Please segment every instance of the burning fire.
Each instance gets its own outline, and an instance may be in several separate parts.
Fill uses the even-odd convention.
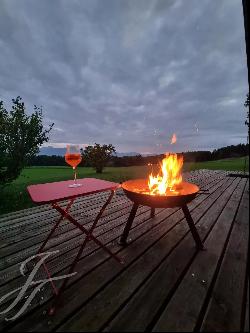
[[[154,177],[152,173],[149,176],[148,184],[150,195],[166,195],[167,190],[175,192],[178,188],[182,181],[182,176],[181,171],[183,164],[183,156],[179,156],[176,154],[172,153],[167,155],[162,161],[161,168],[161,173]]]

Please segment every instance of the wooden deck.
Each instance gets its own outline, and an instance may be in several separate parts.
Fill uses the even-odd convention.
[[[58,310],[54,316],[48,316],[47,311],[52,303],[52,291],[49,284],[45,285],[33,300],[23,315],[14,321],[7,321],[3,318],[13,316],[25,301],[25,298],[12,310],[8,314],[0,315],[0,330],[19,331],[193,331],[249,331],[248,302],[249,279],[247,272],[249,213],[249,185],[247,179],[238,177],[227,177],[227,172],[200,170],[186,175],[187,179],[196,183],[208,192],[198,196],[189,206],[193,218],[206,247],[205,251],[197,252],[186,222],[180,209],[157,209],[155,218],[150,218],[150,209],[140,206],[130,234],[131,242],[125,249],[118,245],[117,241],[122,232],[132,205],[120,190],[109,206],[95,231],[95,235],[126,261],[123,267],[93,243],[88,243],[76,268],[77,275],[72,278]],[[0,217],[0,298],[10,291],[23,285],[28,277],[20,275],[20,264],[27,258],[34,255],[59,215],[47,205],[5,215]],[[72,260],[82,239],[81,233],[65,220],[46,249],[52,251],[59,249],[61,251],[46,261],[50,270],[56,276],[66,274],[68,265]],[[72,209],[73,215],[78,217],[84,225],[88,226],[96,214],[106,194],[97,194],[78,200]],[[0,312],[13,302],[15,294],[6,299],[0,306]]]

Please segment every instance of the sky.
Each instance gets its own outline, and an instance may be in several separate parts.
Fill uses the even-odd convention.
[[[112,143],[118,152],[159,153],[171,151],[212,150],[219,147],[246,142],[246,127],[244,123],[247,109],[243,106],[248,88],[244,27],[241,0],[54,0],[0,0],[0,99],[10,108],[12,97],[21,96],[30,114],[34,104],[43,106],[45,126],[53,122],[55,124],[50,136],[49,146],[63,147],[68,143],[85,145],[97,143]],[[177,137],[177,144],[170,144],[173,132]]]

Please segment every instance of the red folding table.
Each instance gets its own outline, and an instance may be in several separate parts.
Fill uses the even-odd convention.
[[[42,253],[45,246],[59,225],[61,221],[65,218],[79,229],[86,235],[81,246],[80,247],[76,256],[69,269],[68,275],[72,273],[88,241],[92,240],[111,256],[121,264],[122,260],[114,254],[99,240],[93,235],[93,232],[104,211],[113,198],[115,191],[120,185],[116,183],[92,178],[77,179],[77,182],[83,186],[73,188],[68,186],[72,184],[72,180],[42,184],[32,185],[28,186],[27,189],[31,197],[32,201],[38,204],[43,204],[50,203],[54,209],[55,209],[59,212],[61,216],[55,224],[48,236],[39,249],[38,254]],[[86,228],[73,217],[71,216],[69,212],[76,198],[105,191],[110,191],[108,198],[100,209],[100,211],[94,220],[90,229]],[[52,280],[51,282],[54,292],[58,298],[68,281],[67,277],[58,291]],[[59,203],[64,200],[69,200],[69,201],[65,209]],[[50,278],[50,273],[45,266],[45,270]]]

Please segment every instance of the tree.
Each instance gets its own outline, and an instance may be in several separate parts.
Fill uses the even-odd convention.
[[[47,142],[49,138],[48,135],[54,124],[51,124],[48,129],[44,129],[42,119],[43,121],[42,107],[38,107],[34,104],[34,112],[30,116],[26,114],[26,108],[19,95],[16,99],[12,99],[12,109],[8,112],[4,106],[3,101],[0,101],[0,185],[1,185],[11,182],[19,176],[21,171],[30,158],[37,154],[42,143]]]
[[[245,125],[248,126],[248,132],[249,130],[249,94],[247,94],[246,100],[244,104],[245,107],[248,108],[247,113],[246,122],[245,120]]]
[[[104,168],[111,157],[116,151],[114,146],[111,144],[106,145],[106,144],[102,145],[95,143],[95,145],[93,146],[88,146],[83,150],[84,149],[81,150],[83,158],[83,162],[85,165],[89,165],[96,169],[96,173],[102,173],[103,169]]]
[[[247,109],[247,114],[245,122],[245,124],[248,128],[247,140],[247,144],[248,146],[249,138],[249,92],[246,97],[246,101],[245,101],[244,105]],[[244,174],[246,173],[247,157],[248,154],[249,156],[249,147],[246,151],[244,163]]]

